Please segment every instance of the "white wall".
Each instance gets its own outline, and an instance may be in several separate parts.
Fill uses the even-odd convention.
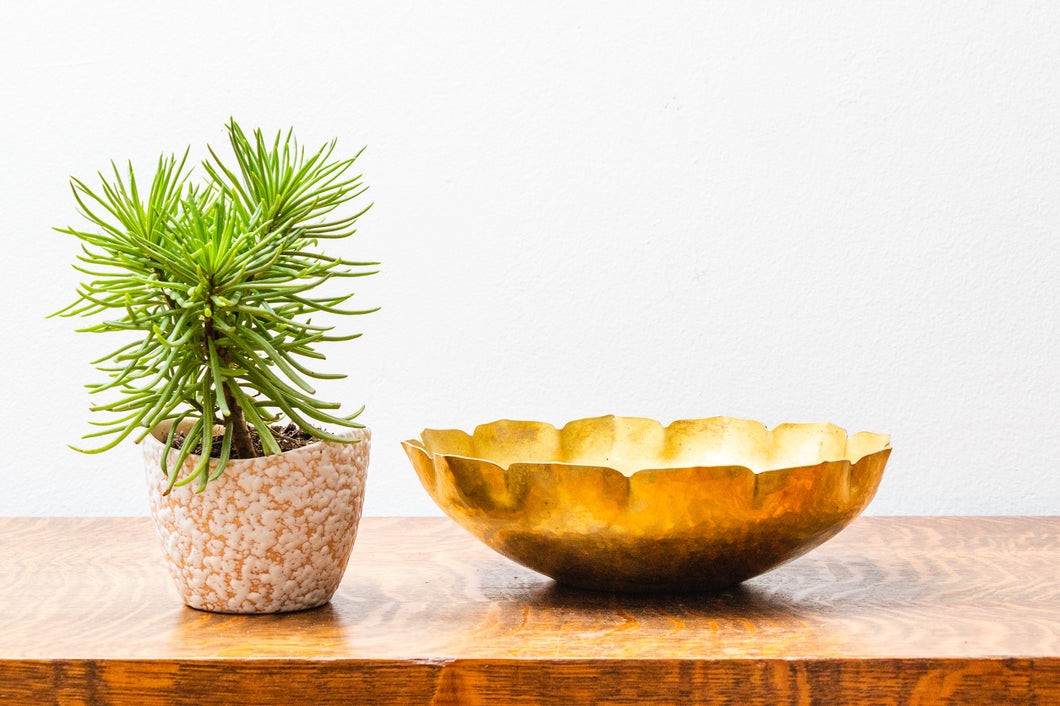
[[[375,205],[347,254],[384,260],[384,275],[359,282],[361,303],[385,310],[356,322],[367,336],[329,350],[331,367],[353,375],[323,391],[358,407],[375,432],[368,515],[435,514],[397,443],[427,426],[469,427],[501,417],[564,421],[610,412],[663,419],[730,414],[767,422],[821,421],[892,434],[895,450],[872,514],[1050,514],[1060,512],[1058,326],[1060,306],[1060,4],[1048,2],[617,3],[584,0],[574,3],[230,3],[182,2],[147,11],[147,3],[9,3],[0,13],[0,307],[3,386],[0,515],[126,515],[147,513],[136,447],[85,457],[65,448],[89,428],[83,383],[96,379],[87,361],[112,346],[104,337],[72,333],[75,322],[42,318],[73,297],[75,242],[48,229],[77,221],[66,180],[130,157],[147,170],[160,152],[221,143],[227,117],[271,129],[292,125],[307,144],[338,136],[347,152],[369,145],[361,163]]]

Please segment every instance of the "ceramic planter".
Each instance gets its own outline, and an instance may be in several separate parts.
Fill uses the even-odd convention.
[[[165,481],[159,462],[167,429],[160,427],[142,441],[152,516],[169,569],[184,603],[196,609],[228,613],[275,613],[313,608],[327,603],[339,585],[351,553],[361,515],[371,438],[369,429],[347,430],[348,437],[360,439],[358,443],[319,442],[278,455],[230,461],[223,475],[197,494],[192,486],[182,486],[163,496]],[[196,458],[187,458],[182,474],[195,466]],[[170,451],[170,458],[174,463],[177,453]]]

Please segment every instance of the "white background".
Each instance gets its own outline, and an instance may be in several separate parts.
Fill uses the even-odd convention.
[[[89,178],[112,159],[132,159],[147,174],[160,152],[223,145],[227,117],[274,130],[292,125],[307,145],[338,136],[345,155],[369,145],[359,164],[375,204],[341,254],[383,261],[383,275],[356,281],[360,304],[384,309],[348,324],[366,336],[328,349],[328,368],[351,376],[321,391],[364,413],[375,434],[366,514],[437,514],[398,445],[426,426],[463,428],[502,417],[563,421],[609,413],[672,419],[727,414],[766,422],[831,421],[849,429],[891,433],[895,451],[870,514],[1053,514],[1060,511],[1058,335],[1060,244],[1060,5],[1054,2],[655,3],[581,0],[573,3],[166,3],[8,3],[0,15],[0,316],[1,406],[0,515],[140,515],[148,510],[137,448],[84,457],[65,447],[90,428],[84,383],[98,379],[87,362],[116,343],[73,331],[77,321],[42,318],[73,299],[76,243],[49,228],[77,223],[67,176]]]

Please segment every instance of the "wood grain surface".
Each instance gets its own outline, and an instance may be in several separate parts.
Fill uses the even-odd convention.
[[[1060,704],[1060,518],[867,518],[860,518],[838,537],[802,558],[725,593],[657,596],[606,594],[564,588],[495,554],[445,518],[365,519],[344,581],[330,605],[312,611],[272,616],[233,616],[198,612],[181,605],[166,570],[149,519],[0,519],[0,700],[30,703],[376,703],[499,704],[552,703],[915,704],[919,703]]]

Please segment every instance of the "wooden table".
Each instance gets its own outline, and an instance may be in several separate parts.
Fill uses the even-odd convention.
[[[495,554],[445,518],[365,519],[343,585],[330,605],[313,611],[275,616],[218,616],[183,607],[170,584],[149,519],[0,519],[0,699],[34,703],[183,702],[473,704],[567,703],[900,704],[933,703],[1060,704],[1060,517],[1050,518],[861,518],[835,539],[801,559],[719,595],[625,596],[566,589]]]

